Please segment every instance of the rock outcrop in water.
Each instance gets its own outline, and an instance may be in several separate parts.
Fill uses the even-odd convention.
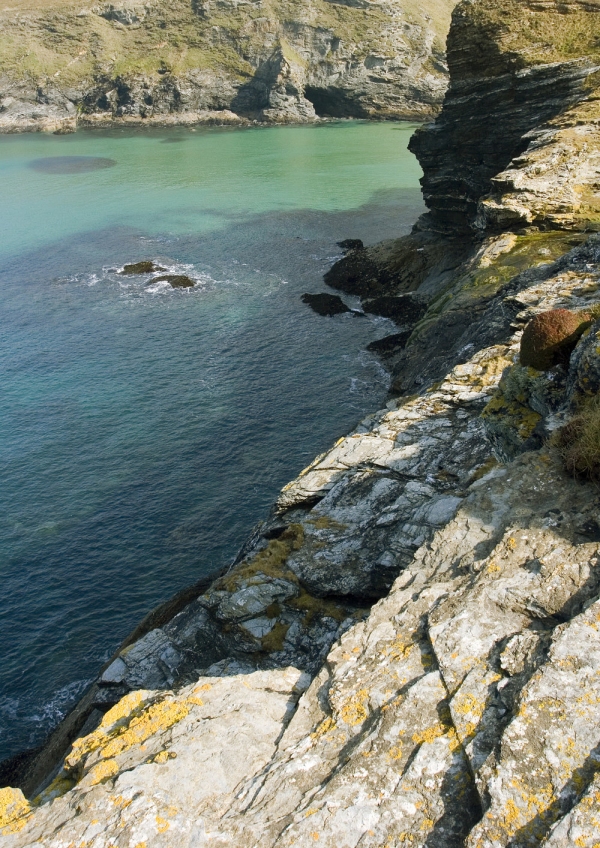
[[[10,5],[0,11],[0,132],[43,130],[68,133],[78,125],[101,126],[117,123],[167,126],[175,124],[241,124],[253,121],[280,123],[314,121],[318,116],[331,117],[427,119],[438,111],[447,83],[444,43],[455,0],[310,0],[300,3],[283,0],[177,0],[167,4],[161,1],[73,4],[72,0],[24,0],[17,9]]]
[[[356,244],[327,278],[356,295],[396,297],[416,291],[411,335],[392,357],[396,395],[283,489],[272,515],[256,531],[229,571],[155,612],[113,660],[20,781],[24,789],[0,789],[0,819],[7,847],[120,846],[276,846],[472,848],[595,848],[600,830],[600,507],[597,485],[564,460],[563,442],[577,437],[578,419],[592,415],[600,380],[600,235],[595,234],[600,201],[593,136],[600,114],[591,72],[586,87],[560,86],[572,67],[592,69],[593,54],[577,55],[577,44],[598,44],[600,4],[587,0],[463,0],[455,14],[448,54],[461,56],[443,114],[414,144],[422,151],[430,212],[407,238],[367,250]],[[523,330],[535,316],[559,309],[593,321],[566,358],[538,371],[519,362]],[[490,97],[486,129],[477,87],[462,96],[462,122],[481,135],[482,152],[511,141],[511,158],[484,153],[470,180],[452,131],[444,148],[439,130],[457,115],[461,68],[478,68]],[[525,95],[518,82],[539,66],[544,54],[550,113],[536,85]],[[515,96],[515,125],[499,138],[493,103],[509,122],[508,90]],[[529,169],[542,141],[547,145],[545,168]],[[517,216],[487,215],[504,205],[529,211]],[[575,116],[572,169],[565,127]],[[537,42],[522,44],[524,13]],[[579,159],[579,138],[585,138],[588,166]],[[580,204],[555,199],[568,189]]]

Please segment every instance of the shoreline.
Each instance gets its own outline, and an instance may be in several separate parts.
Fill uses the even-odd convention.
[[[341,117],[317,117],[312,120],[273,121],[252,119],[226,110],[221,111],[180,113],[176,115],[163,115],[146,118],[136,116],[106,117],[100,114],[53,120],[42,118],[28,122],[24,121],[11,123],[0,118],[0,136],[8,135],[45,133],[55,135],[71,135],[80,130],[133,128],[131,129],[150,129],[210,127],[238,128],[311,127],[343,122],[386,123],[406,123],[419,125],[435,120],[436,112],[427,118],[414,113],[384,117],[345,116]]]

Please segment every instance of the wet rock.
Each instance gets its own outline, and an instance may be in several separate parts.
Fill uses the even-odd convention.
[[[168,282],[172,288],[191,288],[196,284],[192,279],[185,275],[176,275],[168,274],[154,278],[147,284],[152,284],[160,282]]]
[[[164,271],[165,269],[157,265],[152,260],[143,260],[138,262],[125,265],[120,273],[127,275],[132,275],[145,274]]]
[[[361,239],[346,239],[336,243],[345,253],[353,251],[359,251],[364,249],[364,245]]]
[[[345,304],[339,296],[326,293],[316,293],[314,294],[306,293],[302,295],[302,302],[307,304],[319,315],[329,317],[338,314],[346,313],[351,311],[349,307]]]
[[[387,336],[381,339],[372,342],[368,344],[366,349],[371,352],[377,354],[383,358],[388,358],[404,348],[412,330],[405,330],[405,331]]]
[[[384,292],[384,283],[390,278],[365,250],[352,250],[336,263],[325,273],[324,278],[325,283],[332,288],[337,289],[351,295],[367,298]]]
[[[363,301],[363,307],[365,312],[389,318],[399,325],[412,325],[418,321],[424,314],[427,308],[423,302],[411,295],[391,296],[385,295],[379,297]]]

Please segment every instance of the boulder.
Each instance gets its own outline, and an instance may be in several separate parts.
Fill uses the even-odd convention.
[[[568,391],[570,399],[576,400],[584,397],[597,395],[600,391],[600,355],[598,351],[600,347],[600,322],[596,322],[591,327],[589,332],[578,343],[572,355],[569,372]]]
[[[336,243],[341,248],[344,253],[347,253],[351,251],[362,250],[364,249],[364,245],[361,239],[346,239]]]
[[[521,340],[520,353],[520,361],[523,366],[535,368],[540,371],[545,371],[556,365],[567,363],[571,354],[584,331],[590,326],[590,320],[588,315],[584,313],[578,313],[565,309],[554,309],[536,315],[526,326]]]
[[[389,276],[374,260],[366,250],[352,249],[341,259],[337,262],[325,273],[324,278],[325,283],[332,288],[342,291],[348,294],[368,298],[381,294],[384,290],[385,283],[389,281]]]

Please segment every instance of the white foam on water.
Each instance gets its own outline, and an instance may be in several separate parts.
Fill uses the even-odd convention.
[[[17,721],[23,727],[28,727],[27,737],[31,746],[38,745],[49,731],[58,725],[91,683],[93,678],[87,678],[74,681],[59,689],[53,694],[52,698],[41,705],[28,704],[17,698],[5,697],[0,698],[0,740],[10,740],[10,731],[5,728]]]
[[[85,690],[92,683],[92,678],[88,678],[74,681],[56,691],[51,699],[45,703],[32,714],[23,716],[22,721],[44,726],[44,728],[55,726],[67,713],[72,706]]]

